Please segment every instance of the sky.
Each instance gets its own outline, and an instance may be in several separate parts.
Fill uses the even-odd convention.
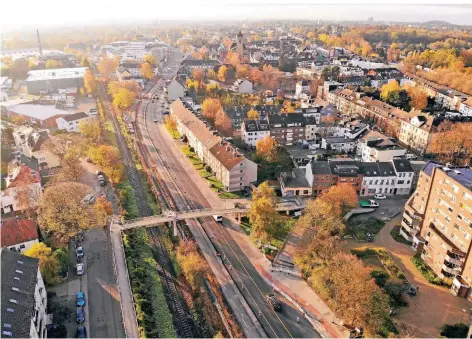
[[[159,0],[121,1],[95,0],[66,1],[62,0],[10,0],[2,2],[2,19],[0,25],[5,30],[18,30],[36,27],[72,26],[76,24],[94,24],[131,21],[139,25],[139,20],[254,20],[274,19],[345,20],[365,20],[372,16],[375,21],[402,21],[421,22],[433,20],[442,20],[457,24],[465,24],[472,25],[472,6],[469,0],[460,0],[446,5],[434,0],[415,0],[413,6],[411,0],[396,0],[394,3],[368,0],[361,1],[347,0],[257,0],[253,1],[243,0],[179,0],[175,1]]]

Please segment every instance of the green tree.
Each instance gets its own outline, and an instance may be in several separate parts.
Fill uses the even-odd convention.
[[[448,338],[467,338],[468,326],[462,323],[452,325],[446,324],[441,328],[440,335],[445,337]]]
[[[60,264],[58,260],[54,255],[52,249],[41,242],[33,244],[29,249],[24,252],[24,255],[35,258],[39,259],[39,267],[42,275],[47,285],[52,285],[58,283],[60,280],[59,274],[60,272]]]

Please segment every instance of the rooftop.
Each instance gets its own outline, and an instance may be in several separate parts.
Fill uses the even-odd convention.
[[[11,338],[30,338],[31,319],[34,316],[35,290],[37,279],[39,263],[38,259],[25,256],[21,254],[1,248],[0,252],[2,272],[1,277],[1,311],[2,337],[6,337],[3,331],[11,332]]]
[[[29,71],[28,74],[29,75],[26,81],[35,81],[57,79],[83,78],[86,70],[89,69],[86,67],[80,67],[76,68],[71,68],[53,69],[37,70]]]
[[[69,122],[77,120],[86,119],[84,118],[89,118],[89,114],[88,116],[85,112],[80,112],[72,114],[71,114],[61,117],[65,120]]]
[[[38,228],[37,224],[34,220],[30,219],[22,219],[10,218],[12,219],[3,220],[0,227],[1,239],[1,244],[3,247],[7,247],[23,243],[29,241],[38,239]]]
[[[18,104],[7,109],[12,112],[32,118],[40,121],[48,119],[55,116],[62,115],[66,115],[70,112],[56,108],[55,105],[50,105],[28,104]]]
[[[453,179],[464,187],[471,191],[472,191],[472,170],[468,167],[454,167],[440,164],[433,161],[429,161],[423,169],[423,171],[431,177],[434,169],[437,168],[441,171],[445,173],[451,178]]]

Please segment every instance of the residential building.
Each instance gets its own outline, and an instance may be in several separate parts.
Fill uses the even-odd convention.
[[[47,69],[43,70],[34,70],[28,72],[28,77],[26,80],[27,89],[29,94],[44,94],[57,92],[59,88],[83,87],[83,80],[87,67],[79,67],[77,68]]]
[[[460,103],[459,112],[464,116],[472,116],[472,97],[471,97],[466,100]]]
[[[1,277],[2,292],[1,295],[1,316],[2,338],[47,338],[47,294],[44,282],[39,267],[39,259],[25,256],[21,254],[1,248],[0,252],[2,272]]]
[[[270,130],[270,136],[276,140],[278,144],[283,145],[291,145],[295,143],[300,143],[304,140],[305,136],[305,130],[306,118],[302,114],[298,114],[292,113],[293,114],[277,115],[270,115],[268,118]]]
[[[30,104],[26,103],[24,104],[20,104],[9,107],[6,111],[7,117],[22,116],[26,122],[36,125],[43,128],[48,128],[53,129],[57,128],[56,119],[62,116],[69,114],[69,112],[65,110],[59,109],[54,105],[50,105]]]
[[[79,125],[81,121],[86,121],[92,118],[84,112],[79,112],[77,113],[76,113],[60,117],[56,121],[59,130],[64,130],[68,132],[79,132]]]
[[[395,183],[397,179],[393,164],[390,162],[363,162],[360,167],[363,174],[363,180],[360,193],[360,196],[373,196],[376,194],[392,195],[395,194]]]
[[[31,170],[27,165],[20,165],[12,169],[11,169],[6,179],[6,188],[1,193],[1,212],[4,213],[16,212],[31,211],[35,209],[42,195],[42,191],[39,174],[38,172]]]
[[[356,151],[357,144],[357,140],[345,137],[323,137],[322,140],[321,147],[322,149],[331,150],[337,153],[352,153]]]
[[[270,135],[269,123],[265,120],[251,120],[245,119],[241,127],[241,138],[245,144],[255,147],[258,140],[260,140]]]
[[[237,79],[231,88],[231,90],[237,93],[244,94],[252,94],[253,92],[253,83],[245,79]]]
[[[396,195],[407,195],[411,193],[411,189],[413,182],[414,174],[414,170],[411,165],[410,161],[406,159],[402,159],[394,158],[391,162],[393,164],[396,176],[397,177],[395,182],[394,193]]]
[[[295,96],[296,98],[300,98],[302,94],[309,94],[310,90],[310,86],[308,81],[306,80],[302,80],[298,82],[297,81],[295,88]]]
[[[408,120],[401,120],[401,128],[399,136],[399,141],[408,146],[423,154],[426,150],[430,141],[431,137],[432,126],[433,118],[432,116],[415,116]]]
[[[453,279],[452,292],[463,297],[470,297],[470,286],[472,286],[471,260],[472,210],[472,170],[467,167],[452,167],[448,165],[443,165],[433,162],[429,162],[420,174],[416,191],[406,204],[401,226],[401,234],[407,239],[413,242],[413,246],[425,261],[440,278],[448,278]]]
[[[312,195],[312,188],[308,182],[305,176],[305,170],[300,168],[296,168],[290,173],[282,173],[279,179],[280,183],[281,191],[283,197],[290,197],[294,196],[311,197]]]
[[[185,97],[185,86],[181,83],[178,81],[178,77],[175,77],[170,83],[167,87],[167,91],[168,97],[171,100],[175,100],[181,97]]]
[[[176,118],[179,134],[187,136],[188,144],[194,148],[196,153],[202,161],[211,167],[213,173],[218,180],[222,182],[226,191],[239,191],[243,189],[251,183],[257,180],[257,165],[253,162],[246,158],[240,153],[230,144],[220,137],[217,132],[208,127],[208,123],[192,109],[192,107],[178,99],[171,104],[170,111],[171,115]]]
[[[230,119],[232,123],[233,130],[239,130],[244,119],[247,119],[247,113],[252,109],[256,111],[260,114],[262,120],[267,118],[267,116],[272,115],[280,115],[280,112],[283,107],[282,105],[256,105],[252,106],[246,105],[248,106],[227,106],[222,108]]]
[[[21,126],[13,131],[13,135],[16,147],[26,158],[36,158],[38,165],[41,169],[48,168],[54,168],[60,166],[60,159],[43,145],[50,137],[48,131],[46,130],[35,131],[33,128],[25,126]]]
[[[0,228],[1,238],[1,246],[10,250],[18,252],[23,252],[29,249],[34,244],[39,242],[38,226],[34,219],[28,219],[11,218],[4,220],[2,220]]]
[[[358,140],[357,147],[357,154],[359,159],[364,162],[378,162],[376,161],[384,162],[393,160],[396,157],[401,157],[406,154],[406,150],[396,145],[393,138],[388,137],[381,133],[377,131],[370,131]]]

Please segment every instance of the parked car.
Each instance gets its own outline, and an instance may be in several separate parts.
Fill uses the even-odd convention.
[[[282,306],[280,302],[279,302],[274,294],[268,294],[266,297],[267,301],[271,307],[274,311],[279,312],[282,310]]]
[[[77,329],[77,338],[87,338],[86,328],[83,326],[79,326]]]
[[[84,274],[84,264],[82,263],[78,263],[76,266],[76,274],[79,276]]]
[[[78,307],[82,307],[84,306],[86,301],[85,300],[85,296],[84,292],[80,291],[76,293],[76,306]]]
[[[157,123],[159,121],[157,119],[153,119],[153,122]]]
[[[375,194],[374,198],[380,200],[386,199],[387,197],[385,195],[381,194]]]
[[[405,156],[407,160],[413,160],[417,159],[417,156],[415,154],[407,153]]]
[[[77,323],[82,324],[85,320],[85,316],[84,311],[82,307],[78,307],[76,313],[76,319]]]
[[[223,220],[221,215],[213,215],[214,220],[217,222],[222,222]]]
[[[84,255],[84,251],[82,246],[78,247],[76,249],[76,254],[77,258],[82,258]]]
[[[360,203],[360,207],[363,208],[378,208],[379,206],[379,204],[374,200],[371,199],[367,201],[361,201]]]

